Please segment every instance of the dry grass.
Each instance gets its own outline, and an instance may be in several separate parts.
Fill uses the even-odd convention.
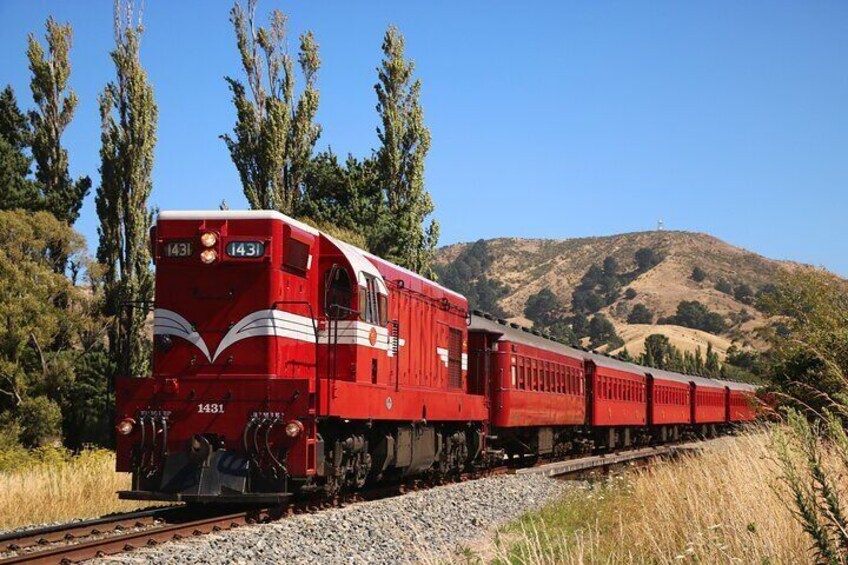
[[[728,438],[713,445],[701,455],[694,455],[586,488],[576,488],[562,499],[536,513],[530,514],[497,533],[493,546],[475,554],[467,549],[454,560],[460,563],[556,564],[609,564],[628,563],[673,564],[688,563],[791,564],[811,562],[810,543],[790,510],[791,500],[780,482],[780,469],[770,449],[771,436],[766,432],[735,438]]]
[[[114,512],[131,510],[150,503],[118,500],[115,491],[130,488],[130,478],[128,474],[116,473],[114,453],[104,450],[91,450],[70,458],[55,458],[6,471],[0,472],[0,531],[27,525],[67,521],[77,518],[88,518]]]

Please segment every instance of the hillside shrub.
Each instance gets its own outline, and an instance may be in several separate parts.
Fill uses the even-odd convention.
[[[524,315],[536,325],[546,327],[554,324],[562,313],[563,305],[559,298],[549,288],[545,288],[527,298],[524,310]]]
[[[648,307],[643,304],[636,304],[630,312],[627,318],[627,323],[632,324],[650,324],[653,322],[654,316]]]
[[[710,311],[705,305],[698,301],[681,301],[678,305],[676,315],[661,319],[659,323],[673,324],[694,329],[698,329],[709,333],[718,334],[723,333],[727,327],[724,317],[717,313]]]
[[[637,291],[631,287],[629,287],[625,290],[624,295],[625,300],[630,300],[634,299],[637,295]]]
[[[748,284],[743,283],[736,286],[733,291],[733,295],[736,300],[746,304],[752,304],[754,297],[754,293],[752,289]]]
[[[706,273],[699,266],[695,266],[692,271],[691,276],[692,280],[696,282],[703,282],[706,278]]]
[[[733,291],[733,288],[730,282],[723,278],[720,278],[715,285],[715,289],[725,294],[731,295]]]
[[[478,309],[502,318],[506,314],[497,302],[507,294],[508,290],[505,285],[488,277],[486,273],[491,266],[493,259],[487,241],[479,240],[468,246],[449,265],[436,265],[434,269],[441,284],[466,296],[472,309]]]
[[[651,248],[644,247],[639,249],[635,253],[635,259],[638,266],[638,270],[641,272],[645,272],[657,265],[662,261],[662,256]]]
[[[589,323],[588,330],[588,336],[590,339],[590,347],[597,348],[606,345],[610,346],[610,350],[622,346],[623,342],[617,334],[614,326],[610,320],[605,316],[601,314],[596,314]]]

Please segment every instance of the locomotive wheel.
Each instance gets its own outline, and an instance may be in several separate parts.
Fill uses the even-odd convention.
[[[362,454],[357,463],[354,470],[354,483],[357,488],[361,488],[365,486],[367,478],[370,473],[372,464],[372,459],[369,453]]]

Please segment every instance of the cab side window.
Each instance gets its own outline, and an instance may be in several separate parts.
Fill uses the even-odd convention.
[[[378,285],[374,277],[365,274],[366,281],[366,285],[364,289],[360,286],[360,319],[371,324],[383,326],[387,325],[387,300],[385,296],[378,292]]]

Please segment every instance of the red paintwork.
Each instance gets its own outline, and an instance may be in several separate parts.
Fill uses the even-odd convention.
[[[388,288],[388,320],[399,324],[399,336],[403,343],[396,358],[388,354],[389,329],[357,320],[346,321],[366,338],[330,347],[325,340],[316,348],[311,320],[324,337],[331,328],[324,312],[324,274],[335,262],[355,277],[351,266],[331,239],[282,216],[257,218],[210,214],[208,219],[160,219],[152,234],[156,271],[155,308],[175,312],[187,320],[204,340],[212,357],[229,329],[251,313],[272,309],[305,321],[300,339],[283,336],[256,336],[233,343],[211,361],[195,344],[175,336],[167,353],[155,348],[152,378],[119,380],[116,389],[116,417],[118,421],[147,409],[169,411],[168,451],[181,451],[194,433],[216,433],[225,438],[226,446],[239,451],[242,432],[251,412],[285,412],[285,418],[302,420],[306,430],[289,449],[287,465],[292,476],[303,477],[315,474],[316,416],[366,420],[486,421],[489,413],[484,394],[466,394],[466,371],[462,370],[460,386],[448,387],[448,369],[436,348],[448,349],[449,328],[460,333],[463,346],[467,343],[466,299],[427,280],[372,257],[364,259],[376,265]],[[307,246],[312,259],[306,273],[286,267],[284,251],[290,237]],[[266,255],[256,259],[231,259],[224,254],[228,242],[238,240],[263,241]],[[199,259],[201,233],[216,232],[219,262],[206,266]],[[192,241],[193,256],[179,259],[163,257],[165,241]],[[130,446],[139,440],[138,431],[119,439],[118,471],[128,471]],[[224,414],[198,414],[199,404],[224,404]],[[178,393],[165,393],[165,380],[178,382]],[[358,309],[359,290],[352,293],[350,308]]]
[[[623,426],[646,425],[647,401],[646,378],[643,373],[632,372],[599,365],[593,361],[587,359],[586,364],[587,379],[589,383],[589,389],[592,393],[589,401],[591,405],[589,424],[593,426]]]
[[[387,356],[386,352],[375,348],[340,345],[336,347],[337,371],[334,379],[325,368],[329,360],[326,344],[319,347],[319,364],[320,414],[350,419],[376,419],[446,421],[484,420],[488,417],[484,395],[466,395],[467,371],[462,371],[462,385],[450,388],[448,381],[448,369],[437,353],[438,348],[449,349],[449,328],[462,333],[463,351],[467,350],[466,299],[418,276],[393,266],[375,257],[369,257],[386,281],[389,292],[388,305],[389,311],[388,320],[399,323],[400,354],[397,359]],[[327,268],[334,262],[342,260],[341,256],[327,249],[320,262]],[[372,362],[378,363],[376,383],[372,377]]]
[[[693,424],[722,423],[726,421],[726,396],[728,393],[725,387],[712,387],[698,384],[693,385],[694,393]]]
[[[652,386],[651,397],[651,411],[649,421],[652,425],[691,424],[690,386],[681,382],[654,378]]]
[[[242,431],[253,413],[303,422],[304,432],[293,441],[276,428],[270,437],[274,448],[286,446],[286,467],[293,477],[305,478],[316,474],[317,420],[475,422],[480,429],[546,426],[639,426],[752,420],[756,414],[750,391],[698,384],[659,379],[652,382],[649,414],[648,381],[643,368],[584,353],[512,330],[491,328],[469,334],[466,322],[468,305],[464,297],[383,260],[338,243],[311,228],[278,214],[216,213],[162,215],[151,236],[156,273],[154,328],[160,339],[166,332],[172,338],[170,348],[154,347],[152,376],[120,379],[116,383],[116,419],[137,418],[142,411],[168,418],[168,452],[183,450],[193,434],[214,434],[228,450],[241,451]],[[387,290],[384,324],[354,315],[336,324],[327,317],[325,278],[335,265],[356,282],[356,266],[373,276],[379,271]],[[227,257],[225,249],[231,241],[261,241],[265,246],[264,256],[249,259]],[[130,471],[131,450],[140,440],[138,427],[130,436],[118,436],[118,471]],[[201,233],[215,232],[218,261],[208,266],[200,261]],[[194,252],[187,258],[165,258],[165,242],[190,241]],[[346,307],[357,313],[367,293],[355,282]],[[394,353],[393,331],[399,337],[398,353]],[[336,334],[342,336],[335,346],[327,341]],[[295,257],[310,257],[295,267]],[[215,405],[214,413],[201,405]]]
[[[756,420],[757,415],[757,410],[758,400],[755,394],[749,391],[733,390],[729,390],[728,403],[728,419],[732,422],[743,422]]]
[[[241,377],[237,380],[208,377],[188,377],[178,379],[179,386],[176,392],[168,392],[161,378],[122,378],[117,381],[117,420],[127,417],[136,417],[136,409],[151,409],[168,412],[168,445],[171,452],[183,450],[194,434],[216,433],[228,449],[242,451],[242,430],[252,414],[266,415],[284,413],[287,419],[309,413],[310,383],[307,379],[270,379],[263,377]],[[307,462],[306,449],[314,450],[312,419],[300,418],[306,428],[303,436],[308,441],[290,439],[285,436],[281,426],[274,429],[271,439],[272,445],[288,447],[290,461]],[[117,435],[117,471],[130,472],[131,447],[141,439],[137,425],[136,431],[130,436]],[[198,413],[198,404],[222,403],[225,407],[222,414]]]
[[[582,425],[585,421],[585,388],[583,367],[580,359],[541,349],[524,344],[501,340],[497,344],[492,383],[491,425],[498,427],[553,426]]]

